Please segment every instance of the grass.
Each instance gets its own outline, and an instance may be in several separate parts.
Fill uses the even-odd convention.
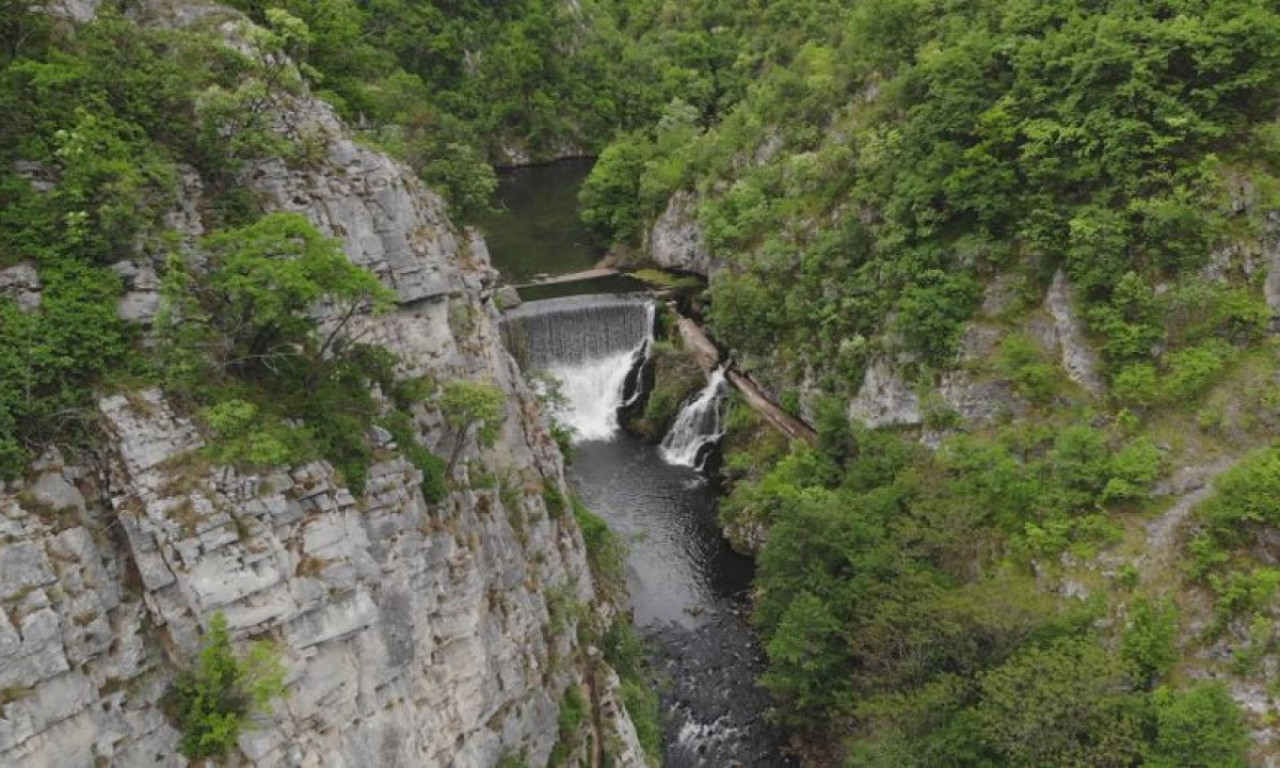
[[[629,276],[656,287],[671,290],[693,290],[702,288],[705,284],[702,279],[694,275],[680,274],[652,268],[645,268],[630,272]]]

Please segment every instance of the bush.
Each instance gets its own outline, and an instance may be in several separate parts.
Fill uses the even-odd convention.
[[[626,545],[608,526],[604,520],[590,511],[580,499],[574,496],[572,502],[574,516],[582,533],[592,573],[597,585],[607,599],[619,601],[625,598],[627,588],[626,581]]]
[[[977,709],[983,737],[1008,764],[1049,767],[1084,765],[1097,767],[1134,765],[1142,750],[1142,700],[1131,693],[1123,665],[1089,638],[1064,642],[1047,648],[1029,650],[982,677],[982,699]]]
[[[462,438],[470,427],[476,426],[478,442],[484,446],[491,446],[497,438],[504,416],[505,395],[497,386],[488,383],[456,379],[444,383],[439,405],[447,424]]]
[[[1243,768],[1247,763],[1247,753],[1250,742],[1245,722],[1239,707],[1222,682],[1201,682],[1186,690],[1178,691],[1167,688],[1159,688],[1153,696],[1156,725],[1156,737],[1144,763],[1151,768]]]
[[[1053,395],[1060,377],[1059,370],[1036,341],[1025,334],[1011,334],[1002,340],[996,360],[996,370],[1011,383],[1017,392],[1033,402],[1046,403]]]
[[[912,283],[902,291],[898,306],[897,330],[902,334],[909,347],[923,353],[931,360],[948,363],[956,352],[960,331],[977,306],[981,293],[978,283],[963,273],[947,273],[937,270],[928,270],[912,278]]]
[[[270,700],[284,694],[284,671],[276,651],[266,643],[254,643],[246,655],[237,655],[232,650],[224,615],[219,612],[212,617],[205,640],[194,667],[181,673],[167,695],[167,707],[181,732],[180,751],[191,760],[218,759],[228,754],[255,714],[271,714]]]
[[[1150,681],[1167,676],[1178,656],[1175,646],[1177,627],[1177,614],[1175,606],[1168,602],[1153,602],[1145,598],[1139,598],[1132,604],[1129,623],[1122,636],[1121,649],[1122,655],[1136,667],[1142,680]]]
[[[1280,449],[1266,448],[1252,453],[1214,480],[1214,494],[1200,505],[1197,514],[1205,523],[1211,536],[1219,543],[1225,546],[1243,543],[1251,531],[1263,526],[1272,527],[1280,526]]]

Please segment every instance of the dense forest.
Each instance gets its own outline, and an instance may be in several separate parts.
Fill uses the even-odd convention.
[[[817,449],[744,439],[730,442],[726,523],[769,530],[759,553],[755,618],[767,647],[777,717],[838,751],[850,765],[1243,765],[1249,741],[1238,700],[1273,688],[1275,573],[1271,539],[1280,516],[1275,489],[1276,364],[1261,264],[1275,244],[1280,10],[1271,2],[947,2],[872,0],[858,3],[780,3],[735,14],[747,40],[769,40],[769,50],[747,50],[748,85],[719,95],[717,104],[673,98],[656,123],[624,131],[604,150],[582,196],[584,218],[604,240],[639,247],[674,195],[685,196],[714,262],[707,317],[716,336],[820,431]],[[1042,298],[1054,282],[1068,286],[1098,360],[1094,381],[1074,380],[1037,337]],[[887,368],[919,404],[919,426],[870,430],[849,420],[849,400]],[[1210,465],[1226,467],[1184,534],[1148,534],[1179,509],[1169,476]],[[944,396],[959,381],[991,385],[986,418],[972,418]]]
[[[360,344],[334,346],[302,311],[317,300],[376,308],[389,297],[299,217],[263,214],[234,181],[247,162],[269,157],[306,165],[308,137],[284,143],[258,121],[266,100],[306,87],[323,96],[366,142],[403,160],[465,217],[492,204],[496,165],[583,155],[600,158],[582,192],[582,217],[603,244],[642,260],[648,230],[676,195],[684,197],[717,265],[705,300],[709,330],[821,436],[817,446],[783,444],[736,408],[726,448],[724,522],[762,526],[754,617],[768,656],[775,715],[809,751],[851,766],[1242,766],[1275,748],[1255,737],[1276,722],[1280,503],[1280,374],[1266,285],[1280,236],[1280,5],[1272,0],[518,0],[233,0],[266,30],[244,51],[217,44],[216,34],[139,27],[128,1],[105,5],[95,23],[74,30],[25,2],[0,3],[0,267],[33,262],[44,290],[38,314],[0,297],[0,475],[16,475],[48,443],[92,444],[91,394],[127,383],[156,383],[185,401],[222,438],[220,458],[272,464],[325,456],[358,485],[372,450],[364,436],[372,424],[407,434],[368,394],[378,384],[398,403],[434,396],[467,423],[486,420],[491,392],[423,381],[418,392],[391,382],[392,362]],[[162,279],[171,310],[156,321],[163,344],[149,347],[115,311],[122,279],[107,266],[137,249],[173,255]],[[1067,285],[1097,360],[1097,387],[1083,385],[1037,337],[1043,298],[1057,281]],[[214,230],[203,237],[214,266],[198,284],[164,220],[188,167],[200,174]],[[874,368],[891,369],[920,407],[916,422],[873,429],[850,418],[849,405]],[[943,395],[960,374],[1003,392],[988,419],[969,419]],[[1180,505],[1179,472],[1191,468],[1210,486],[1178,536],[1151,534]],[[441,482],[442,459],[415,450],[429,484]]]

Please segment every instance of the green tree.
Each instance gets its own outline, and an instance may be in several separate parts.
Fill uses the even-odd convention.
[[[445,476],[451,476],[473,427],[479,444],[487,446],[493,444],[497,437],[503,421],[505,401],[502,391],[492,384],[457,379],[445,382],[438,402],[446,422],[456,435]]]
[[[1020,766],[1130,766],[1140,757],[1142,742],[1141,699],[1131,691],[1126,670],[1117,658],[1086,638],[1028,650],[981,677],[982,698],[977,709],[983,737],[1009,764]]]
[[[189,759],[222,758],[230,752],[242,731],[249,727],[254,714],[272,714],[271,700],[284,694],[284,670],[277,651],[269,643],[255,642],[244,656],[233,651],[224,614],[218,612],[210,620],[207,634],[194,666],[180,674],[167,695],[167,705],[181,733],[180,750]]]
[[[204,259],[173,258],[163,286],[168,305],[160,323],[176,352],[171,371],[186,387],[197,388],[212,370],[248,377],[276,375],[301,362],[314,364],[303,380],[314,387],[348,340],[343,333],[359,312],[376,311],[388,305],[391,295],[373,275],[349,262],[337,241],[323,236],[300,214],[277,213],[245,227],[219,232],[204,239]],[[323,333],[313,312],[322,305],[334,311]]]
[[[1155,768],[1241,768],[1248,764],[1249,734],[1241,712],[1225,685],[1219,682],[1201,682],[1188,689],[1179,691],[1163,687],[1153,693],[1157,736],[1147,755],[1145,765]]]

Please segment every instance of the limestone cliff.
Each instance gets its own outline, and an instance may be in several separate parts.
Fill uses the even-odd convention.
[[[489,380],[506,394],[506,420],[493,447],[468,443],[446,499],[433,505],[422,496],[420,475],[385,434],[365,492],[356,497],[325,462],[249,473],[207,463],[199,451],[206,438],[158,389],[110,394],[98,403],[106,439],[95,454],[47,454],[21,482],[0,486],[0,764],[16,766],[183,765],[175,732],[157,704],[178,668],[189,661],[212,614],[223,612],[236,639],[265,637],[277,641],[288,671],[288,693],[271,718],[239,739],[245,764],[263,766],[492,766],[505,756],[542,766],[560,737],[557,717],[564,691],[578,685],[595,708],[577,756],[592,765],[591,748],[610,750],[616,765],[642,765],[633,727],[613,693],[616,679],[574,633],[574,607],[595,601],[582,538],[571,516],[546,507],[544,487],[564,488],[562,461],[539,406],[498,341],[490,287],[495,279],[481,238],[455,230],[440,201],[399,164],[350,140],[328,106],[305,95],[278,104],[280,129],[306,134],[322,148],[305,167],[261,162],[244,179],[270,210],[296,210],[342,241],[351,260],[377,274],[400,297],[396,310],[362,320],[360,332],[400,356],[404,375]],[[142,259],[117,265],[129,288],[120,314],[145,323],[158,308],[154,264]],[[192,243],[201,230],[198,177],[191,174],[171,223]],[[144,8],[159,23],[181,25],[225,10],[191,4],[154,3]],[[421,444],[433,449],[452,439],[439,413],[420,405],[414,414]],[[93,3],[75,3],[77,20],[92,16]],[[244,20],[221,22],[230,40]],[[38,303],[38,285],[21,285]]]

